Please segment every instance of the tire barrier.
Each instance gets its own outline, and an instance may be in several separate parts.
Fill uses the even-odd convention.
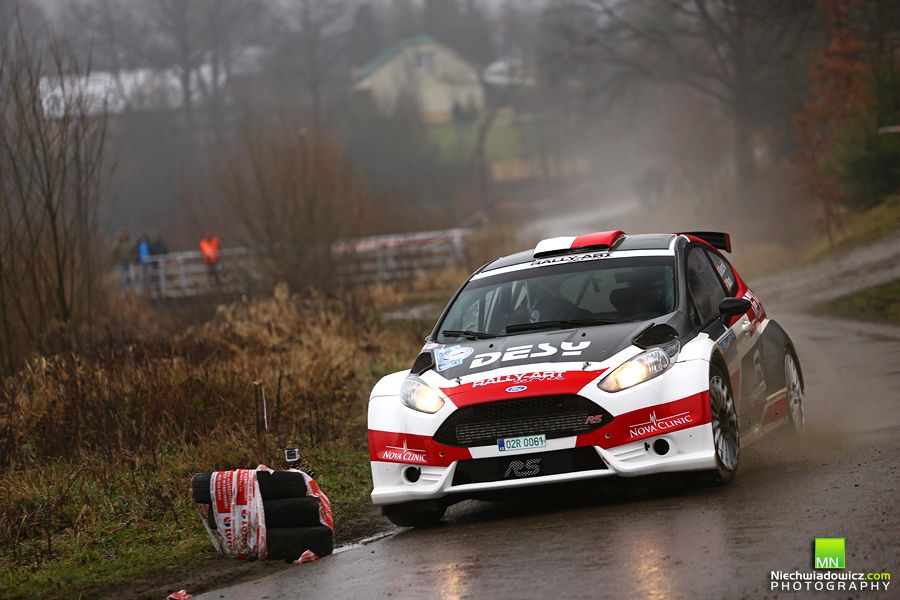
[[[192,499],[198,507],[205,527],[215,547],[220,553],[237,558],[277,559],[299,563],[311,561],[333,553],[334,523],[330,502],[314,480],[307,474],[299,470],[272,471],[261,465],[258,469],[196,473],[192,479]]]

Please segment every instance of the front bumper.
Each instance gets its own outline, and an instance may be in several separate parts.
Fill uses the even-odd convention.
[[[710,424],[708,384],[709,363],[703,360],[688,360],[676,364],[665,374],[629,389],[612,394],[599,390],[594,377],[581,387],[570,391],[595,403],[613,417],[612,421],[591,432],[546,440],[546,447],[529,451],[501,452],[496,444],[464,448],[438,443],[434,438],[436,431],[457,408],[450,397],[438,413],[429,416],[406,407],[393,395],[373,395],[369,404],[369,448],[374,489],[371,495],[375,504],[382,505],[447,497],[473,495],[486,492],[612,476],[635,476],[676,471],[715,469],[715,452]],[[599,468],[542,474],[539,469],[531,469],[527,461],[541,453],[566,450],[589,447],[602,461],[593,461]],[[460,461],[502,458],[521,462],[526,466],[505,476],[502,468],[491,482],[468,483],[466,478],[455,478]],[[654,446],[657,440],[665,440],[669,449],[662,453]]]
[[[445,467],[377,461],[371,462],[374,486],[371,496],[374,504],[381,505],[440,498],[456,495],[463,495],[612,476],[635,476],[677,471],[705,470],[715,468],[715,454],[710,423],[700,425],[606,449],[599,446],[591,446],[598,454],[607,468],[540,476],[530,476],[479,483],[454,485],[454,475],[459,459]],[[576,447],[576,437],[548,440],[548,446],[540,451],[550,451]],[[510,461],[517,460],[527,464],[528,457],[542,452],[526,452],[507,455]],[[669,444],[669,450],[663,455],[656,453],[654,441],[664,439]],[[419,469],[418,481],[411,482],[403,475],[408,466]]]

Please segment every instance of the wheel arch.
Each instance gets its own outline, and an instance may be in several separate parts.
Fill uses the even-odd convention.
[[[727,362],[718,346],[715,346],[712,351],[709,360],[710,364],[719,368],[729,379],[729,384],[731,386],[730,375]]]
[[[403,382],[409,374],[410,370],[405,370],[389,374],[382,377],[373,388],[370,394],[370,400],[374,398],[385,396],[394,396],[399,395],[401,386]]]
[[[779,349],[785,352],[790,352],[794,359],[800,380],[801,389],[805,391],[805,379],[801,363],[795,346],[791,338],[778,322],[770,319],[767,325],[765,333],[767,337],[775,343]],[[783,356],[781,369],[783,370]]]

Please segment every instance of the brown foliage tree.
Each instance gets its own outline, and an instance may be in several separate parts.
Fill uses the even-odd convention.
[[[800,187],[805,196],[818,202],[821,207],[821,224],[832,243],[834,230],[840,223],[839,205],[844,198],[844,191],[839,179],[834,155],[829,151],[837,136],[851,114],[865,104],[867,97],[864,76],[869,67],[862,58],[864,40],[853,21],[853,13],[859,6],[859,0],[819,0],[819,4],[826,16],[828,24],[828,44],[816,54],[811,64],[812,98],[805,103],[802,113],[794,118],[801,146],[796,158],[803,176]]]

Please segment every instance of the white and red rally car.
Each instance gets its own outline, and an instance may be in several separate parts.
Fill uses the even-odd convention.
[[[719,250],[730,251],[730,236],[714,232],[626,235],[621,230],[542,240],[534,249],[497,259],[477,270],[450,301],[411,369],[386,376],[372,390],[368,411],[368,439],[374,488],[371,499],[397,525],[425,525],[440,520],[449,504],[489,492],[608,476],[631,476],[676,471],[709,471],[719,482],[729,483],[738,468],[741,447],[785,424],[799,430],[804,426],[802,375],[794,346],[785,331],[767,316],[763,306]]]

